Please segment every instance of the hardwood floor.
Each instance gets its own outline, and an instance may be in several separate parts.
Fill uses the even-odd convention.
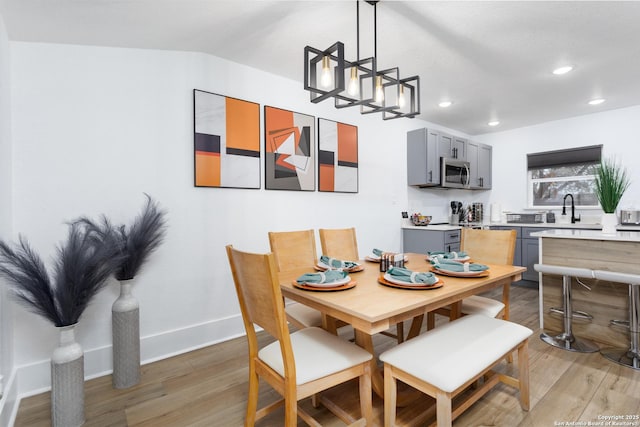
[[[587,354],[573,353],[548,346],[539,339],[537,289],[524,286],[513,286],[511,293],[511,319],[536,331],[530,341],[531,408],[529,412],[522,411],[512,389],[500,384],[453,422],[456,427],[468,426],[541,427],[563,425],[595,425],[602,416],[640,416],[640,372],[610,362],[597,353]],[[240,338],[143,366],[141,384],[126,390],[113,390],[110,376],[87,381],[85,387],[86,426],[243,426],[247,387],[247,350],[244,338]],[[44,393],[21,401],[15,427],[50,427],[50,393]],[[332,427],[345,425],[322,407],[314,409],[308,400],[301,404],[324,425]],[[283,420],[280,410],[259,422],[257,426],[282,426]],[[379,335],[375,337],[375,349],[381,351],[394,345],[394,339]],[[261,387],[260,404],[276,400],[278,396],[264,383]],[[347,406],[355,404],[348,389],[351,384],[333,392],[341,395]],[[411,419],[418,408],[405,408],[398,413],[406,419]],[[382,419],[381,401],[375,397],[378,418]],[[619,425],[640,426],[640,420],[622,420],[633,423]],[[510,371],[515,367],[503,364],[501,368]],[[267,342],[268,338],[262,334],[261,339]],[[305,425],[300,419],[298,426]],[[347,339],[351,332],[345,331]]]

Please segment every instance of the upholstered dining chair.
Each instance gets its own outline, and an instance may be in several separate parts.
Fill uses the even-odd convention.
[[[319,392],[358,377],[361,419],[351,425],[372,425],[371,353],[320,328],[311,327],[290,333],[285,315],[284,304],[277,273],[277,269],[273,254],[255,254],[239,251],[228,245],[226,249],[246,331],[249,350],[249,391],[245,422],[245,426],[253,426],[255,422],[284,404],[284,426],[289,427],[297,426],[298,416],[309,425],[316,426],[320,425],[309,414],[298,406],[298,401],[314,395],[314,405]],[[259,378],[270,384],[283,398],[258,410]],[[256,327],[257,325],[277,340],[259,349]],[[352,422],[339,409],[335,413],[346,423]]]
[[[461,250],[467,253],[473,262],[493,264],[513,265],[513,260],[517,234],[515,230],[496,230],[463,228],[461,238]],[[509,299],[510,284],[505,284],[503,288],[502,302],[491,298],[478,295],[471,296],[463,300],[461,309],[462,315],[475,314],[481,314],[491,317],[501,318],[508,320],[508,312],[504,311]],[[432,329],[435,324],[434,312],[427,313],[427,329]],[[435,311],[435,313],[450,316],[450,309],[446,307]]]
[[[344,260],[355,261],[359,260],[359,254],[356,235],[356,230],[353,228],[333,229],[319,229],[318,231],[320,238],[322,254],[334,258]],[[400,343],[404,341],[404,324],[401,322],[396,325],[396,334],[385,330],[381,334],[394,338]]]
[[[270,232],[268,234],[271,251],[274,254],[278,271],[284,272],[306,269],[313,272],[314,267],[318,260],[316,249],[315,235],[313,230]],[[319,311],[300,303],[295,302],[287,304],[286,309],[287,319],[298,329],[314,326],[318,327],[322,326],[322,316]]]

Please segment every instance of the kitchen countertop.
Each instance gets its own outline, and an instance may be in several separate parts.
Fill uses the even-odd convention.
[[[446,224],[430,224],[426,226],[404,225],[401,227],[404,229],[410,229],[430,231],[446,231],[459,230],[463,227],[454,225]]]
[[[498,223],[471,224],[474,226],[480,226],[483,228],[491,226],[496,226],[527,227],[549,229],[565,229],[588,230],[597,231],[601,229],[601,224],[591,223],[577,223],[573,224],[569,223],[507,223],[502,222]],[[459,225],[443,224],[430,224],[426,226],[417,226],[409,224],[402,225],[403,229],[427,230],[438,231],[449,231],[461,229],[465,227]],[[617,225],[617,231],[640,232],[640,225]]]
[[[621,241],[632,242],[640,242],[640,233],[631,231],[619,231],[615,233],[607,234],[603,233],[599,230],[581,230],[556,229],[552,230],[547,230],[531,233],[532,237],[551,238],[571,239],[594,240]]]

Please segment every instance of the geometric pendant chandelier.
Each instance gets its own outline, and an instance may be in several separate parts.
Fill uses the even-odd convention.
[[[361,114],[381,113],[384,120],[406,117],[412,118],[420,114],[420,76],[400,78],[398,67],[381,70],[377,69],[377,0],[365,0],[374,7],[374,56],[360,60],[359,25],[359,0],[356,0],[357,34],[357,61],[347,61],[344,56],[344,45],[340,40],[325,50],[320,50],[306,45],[304,51],[304,89],[310,91],[310,102],[317,103],[333,97],[336,108],[359,106]]]

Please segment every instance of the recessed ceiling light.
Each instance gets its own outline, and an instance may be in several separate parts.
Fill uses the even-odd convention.
[[[553,72],[554,75],[562,75],[567,73],[573,70],[573,66],[569,65],[565,66],[564,66],[554,69]]]
[[[499,125],[501,123],[498,121],[489,121],[491,122],[486,123],[490,126],[494,127]]]
[[[593,99],[588,102],[589,105],[597,105],[601,104],[605,102],[605,99],[601,98],[596,98],[598,99]]]
[[[438,104],[439,107],[444,108],[450,107],[452,105],[452,101],[443,101]]]

